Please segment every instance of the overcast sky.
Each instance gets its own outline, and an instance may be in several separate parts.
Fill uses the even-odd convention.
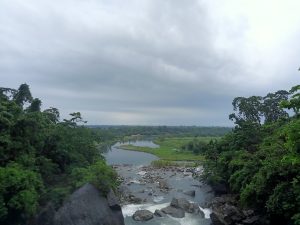
[[[292,86],[300,83],[300,74],[297,70],[300,65],[300,0],[126,0],[0,0],[0,86],[16,88],[22,83],[29,83],[33,96],[42,99],[44,109],[53,106],[59,108],[63,118],[73,111],[80,111],[89,124],[131,124],[154,125],[232,125],[227,116],[232,110],[231,100],[237,96],[263,95],[281,89],[288,89]]]

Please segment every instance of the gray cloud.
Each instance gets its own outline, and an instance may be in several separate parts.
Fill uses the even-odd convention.
[[[81,111],[90,124],[114,124],[229,125],[228,116],[231,110],[231,101],[235,96],[261,94],[283,88],[287,89],[299,81],[299,75],[296,71],[299,61],[300,16],[288,8],[282,8],[283,13],[288,12],[293,20],[289,25],[274,20],[278,27],[284,29],[287,35],[279,35],[277,28],[272,30],[272,20],[260,26],[271,26],[270,30],[263,34],[253,14],[257,3],[255,0],[248,11],[235,0],[228,1],[233,5],[215,0],[209,3],[199,0],[183,1],[133,0],[124,2],[120,0],[91,0],[87,1],[71,0],[62,0],[58,2],[30,0],[2,0],[0,4],[0,68],[1,86],[17,87],[24,82],[30,84],[33,94],[42,99],[44,107],[54,106],[60,108],[64,116],[73,111]],[[269,43],[262,45],[264,39],[270,32],[276,34]],[[290,2],[292,8],[299,4],[296,0]],[[271,16],[278,16],[274,12]]]

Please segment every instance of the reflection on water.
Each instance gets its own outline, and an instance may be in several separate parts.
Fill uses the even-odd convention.
[[[134,142],[126,142],[122,143],[118,142],[107,151],[108,152],[102,155],[106,158],[107,163],[111,165],[128,164],[137,165],[135,166],[142,165],[148,165],[154,160],[159,159],[155,156],[151,154],[142,152],[138,152],[130,151],[119,149],[117,148],[121,145],[127,144],[131,144],[137,146],[149,147],[153,148],[160,147],[151,141],[136,141]]]

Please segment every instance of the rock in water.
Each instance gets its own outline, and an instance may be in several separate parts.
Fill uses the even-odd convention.
[[[192,197],[195,197],[195,190],[191,190],[190,191],[186,191],[183,193]]]
[[[66,201],[62,207],[57,211],[54,217],[54,225],[124,225],[124,219],[121,209],[113,193],[111,191],[106,199],[97,188],[90,184],[86,184],[71,195],[68,201]]]
[[[180,208],[187,212],[190,206],[190,202],[184,198],[173,198],[170,205],[176,208]]]
[[[187,200],[184,198],[173,198],[171,202],[170,206],[181,209],[188,213],[200,214],[200,216],[204,218],[204,214],[200,209],[198,204],[196,203],[191,203]]]
[[[156,209],[154,215],[158,217],[164,217],[165,215],[162,211],[157,209],[157,211]]]
[[[140,210],[136,211],[132,217],[134,220],[139,221],[147,221],[152,219],[153,217],[153,213],[148,210]]]
[[[176,208],[171,206],[167,206],[169,207],[166,207],[160,210],[164,213],[167,214],[168,214],[173,217],[176,218],[182,218],[186,215],[185,214],[184,210],[180,208]]]

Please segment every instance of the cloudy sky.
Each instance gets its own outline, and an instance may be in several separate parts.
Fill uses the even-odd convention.
[[[0,86],[16,88],[22,83],[29,83],[33,95],[43,100],[43,109],[52,106],[59,108],[63,117],[74,111],[80,111],[90,124],[197,125],[232,125],[227,116],[232,110],[231,101],[236,96],[262,95],[281,89],[288,89],[292,86],[300,83],[300,74],[297,70],[300,65],[300,0],[294,0],[151,0],[0,0]]]

